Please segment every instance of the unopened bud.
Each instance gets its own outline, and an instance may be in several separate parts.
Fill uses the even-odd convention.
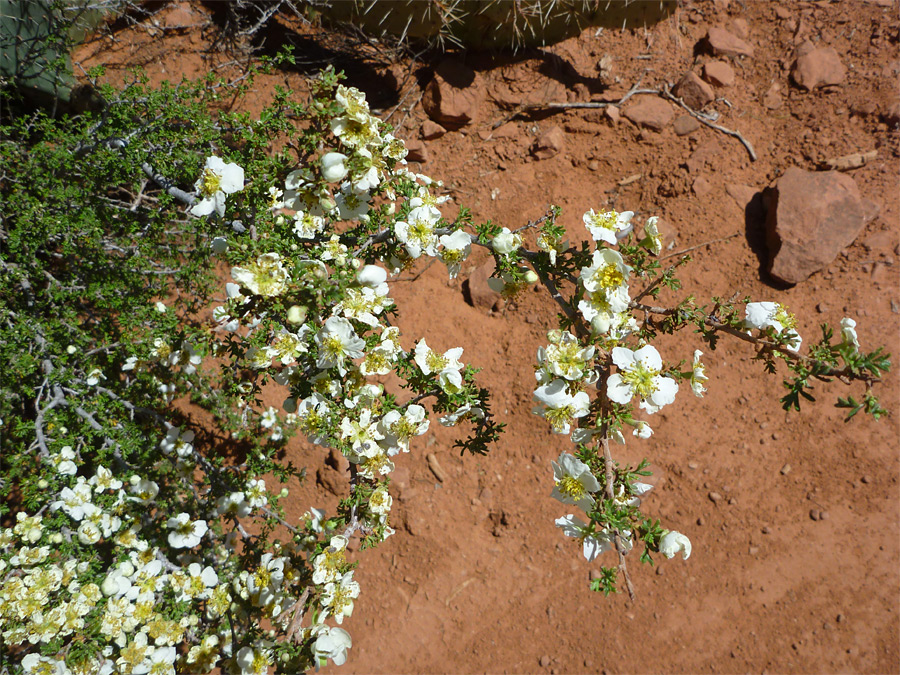
[[[535,284],[539,279],[538,275],[532,270],[528,270],[524,275],[524,281],[529,284]]]
[[[307,307],[299,305],[293,305],[288,309],[287,316],[287,322],[294,324],[302,324],[306,318],[308,310]]]
[[[66,347],[66,352],[70,355],[74,354],[77,350],[76,346],[70,345]]]
[[[64,538],[61,533],[56,532],[52,534],[49,538],[51,543],[57,545],[62,543]]]
[[[37,484],[38,488],[42,490],[46,489],[49,485],[49,483],[44,479],[40,479]]]
[[[289,494],[289,490],[286,488],[282,488],[279,494],[280,499],[281,498],[286,498]]]

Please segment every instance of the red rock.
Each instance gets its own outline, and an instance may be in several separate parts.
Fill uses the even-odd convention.
[[[171,6],[171,10],[163,15],[161,23],[164,27],[169,29],[178,28],[184,28],[196,23],[202,18],[197,16],[192,10],[189,3],[185,2],[180,2]]]
[[[780,85],[776,82],[768,89],[763,98],[763,105],[770,110],[775,110],[781,107],[784,102],[780,93]]]
[[[678,136],[683,136],[691,133],[696,130],[701,126],[699,121],[691,115],[685,114],[676,118],[673,124],[673,129]]]
[[[700,176],[695,179],[692,185],[692,189],[695,195],[701,198],[706,196],[712,189],[711,183],[704,177]]]
[[[739,17],[730,22],[729,27],[734,34],[740,38],[746,40],[750,34],[749,25],[746,19]]]
[[[743,56],[752,58],[754,54],[754,49],[752,45],[721,27],[710,27],[706,39],[713,53],[717,55],[734,57]]]
[[[717,87],[728,87],[734,84],[735,76],[734,71],[730,65],[722,61],[713,61],[705,64],[703,70],[703,76],[706,81]]]
[[[465,282],[463,290],[467,294],[466,300],[474,307],[486,310],[493,308],[497,302],[501,299],[501,295],[489,287],[488,281],[495,269],[494,261],[492,259],[474,270]]]
[[[897,127],[900,123],[900,102],[894,102],[882,116],[885,123],[892,127]]]
[[[406,140],[406,147],[408,152],[406,158],[408,162],[415,162],[426,163],[429,158],[429,153],[425,144],[419,140]]]
[[[642,96],[635,102],[627,106],[623,112],[624,116],[639,126],[659,131],[666,127],[672,120],[674,116],[674,110],[669,103],[655,96]]]
[[[479,107],[484,99],[484,89],[479,75],[457,60],[447,59],[440,63],[436,69],[434,77],[427,86],[423,98],[423,107],[432,120],[449,128],[458,128],[476,120]]]
[[[440,137],[447,133],[447,129],[433,121],[429,119],[422,123],[420,130],[420,136],[425,140],[432,140]]]
[[[674,90],[674,94],[682,99],[687,106],[698,111],[715,99],[715,95],[711,87],[692,71],[687,73],[677,85]]]
[[[733,198],[739,207],[746,210],[747,207],[753,199],[758,194],[758,190],[750,186],[738,184],[726,184],[726,193]]]
[[[784,20],[791,18],[791,14],[790,10],[785,7],[775,6],[774,11],[777,18]]]
[[[621,117],[621,111],[619,107],[611,105],[605,108],[605,113],[607,117],[613,124],[617,124]]]
[[[557,126],[553,126],[538,137],[532,146],[531,153],[538,160],[548,159],[553,157],[561,152],[565,146],[565,133]]]
[[[794,64],[791,75],[795,83],[800,87],[809,91],[817,87],[841,84],[846,76],[846,69],[835,49],[828,47],[822,47],[810,51],[798,57]]]
[[[766,238],[769,251],[769,272],[774,279],[793,284],[803,281],[832,262],[843,249],[852,244],[866,224],[866,213],[855,181],[850,177],[835,171],[825,172],[809,172],[792,166],[773,185],[764,191],[763,198],[767,209],[766,226]]]

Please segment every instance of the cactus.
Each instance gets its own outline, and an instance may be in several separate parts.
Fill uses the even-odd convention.
[[[466,48],[494,49],[532,47],[555,43],[579,35],[586,27],[626,28],[652,24],[668,16],[677,5],[675,0],[397,0],[312,0],[309,5],[319,14],[330,21],[350,23],[372,36],[391,35],[403,42],[424,42],[443,47],[452,44]]]

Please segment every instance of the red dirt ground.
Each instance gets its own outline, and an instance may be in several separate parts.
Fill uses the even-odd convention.
[[[496,392],[495,410],[509,429],[489,457],[458,457],[449,432],[439,427],[399,460],[394,493],[397,534],[376,550],[359,554],[362,594],[348,622],[354,645],[341,672],[900,672],[900,479],[898,375],[892,372],[879,391],[892,416],[879,422],[859,418],[846,425],[832,403],[847,390],[837,382],[818,388],[819,403],[788,416],[778,403],[780,377],[766,377],[748,345],[726,341],[704,358],[711,381],[703,400],[685,393],[655,418],[653,438],[618,450],[620,460],[651,459],[657,482],[644,510],[692,538],[691,560],[662,561],[656,570],[630,561],[638,602],[589,592],[590,565],[552,523],[568,509],[550,498],[552,460],[570,444],[531,413],[535,354],[556,316],[547,293],[526,293],[516,304],[487,311],[465,303],[460,283],[487,258],[482,252],[469,260],[456,282],[438,264],[425,270],[417,283],[394,282],[407,349],[419,335],[437,350],[463,346],[465,361],[483,369],[481,379]],[[795,312],[808,342],[817,335],[819,322],[855,317],[864,349],[884,344],[895,356],[899,352],[900,135],[881,120],[898,98],[898,2],[685,1],[672,17],[648,30],[587,32],[561,44],[503,60],[473,53],[459,55],[483,77],[487,94],[476,123],[425,144],[430,160],[413,167],[445,182],[454,204],[470,206],[476,216],[514,228],[542,215],[550,203],[559,204],[572,241],[584,238],[581,213],[611,206],[664,217],[673,252],[708,242],[682,276],[685,292],[704,298],[741,293],[786,304]],[[813,170],[824,158],[877,150],[876,160],[849,173],[880,213],[835,261],[805,282],[784,290],[768,282],[755,249],[760,225],[743,197],[768,186],[791,165]],[[509,116],[515,102],[617,99],[641,78],[643,88],[674,82],[713,58],[694,49],[709,27],[721,25],[747,34],[756,55],[732,62],[737,80],[710,107],[721,113],[720,124],[743,133],[760,156],[754,163],[738,140],[704,127],[684,136],[640,130],[624,119],[614,125],[601,110],[572,110],[512,120],[491,135],[491,125]],[[75,58],[85,67],[106,62],[110,79],[121,78],[126,65],[142,64],[154,81],[199,75],[216,65],[223,74],[240,72],[218,46],[208,4],[163,5],[155,24],[147,22],[85,45]],[[339,64],[388,116],[403,138],[416,139],[426,116],[419,102],[428,66],[402,59],[389,66],[368,47]],[[805,39],[836,48],[848,72],[843,84],[807,93],[788,79],[795,47]],[[285,23],[285,34],[314,65],[325,65],[319,30]],[[535,161],[528,152],[534,138],[555,125],[565,132],[565,149],[550,159]],[[311,481],[292,491],[295,517],[311,506],[334,506],[338,499]],[[259,79],[252,99],[261,105],[278,82],[303,90],[303,75],[293,71]],[[288,448],[294,462],[327,472],[322,451],[294,440]],[[688,360],[696,343],[687,334],[663,343],[663,358]],[[425,461],[433,452],[447,477],[439,483]],[[595,64],[607,54],[613,65],[601,83]]]

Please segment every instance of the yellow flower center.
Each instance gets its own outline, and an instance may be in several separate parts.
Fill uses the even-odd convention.
[[[557,484],[557,487],[560,493],[567,497],[571,498],[576,501],[582,498],[587,493],[584,487],[575,477],[566,474]]]
[[[613,263],[609,263],[600,267],[593,273],[592,278],[599,287],[606,289],[613,289],[623,285],[625,279],[624,275],[618,266]]]
[[[221,176],[217,174],[209,168],[205,168],[201,177],[201,185],[200,189],[201,193],[204,197],[211,197],[217,193],[220,189],[221,180]]]

